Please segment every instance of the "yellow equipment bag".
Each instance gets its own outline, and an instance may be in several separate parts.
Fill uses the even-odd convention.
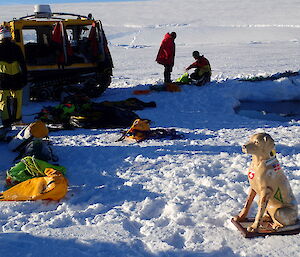
[[[120,141],[124,140],[126,138],[134,139],[138,142],[142,141],[146,139],[159,139],[163,138],[174,139],[180,139],[184,138],[182,134],[176,133],[178,132],[174,129],[157,129],[151,130],[150,127],[150,120],[146,119],[136,119],[130,129],[123,133],[122,137],[117,140],[117,142]]]
[[[39,177],[30,179],[16,185],[0,194],[0,201],[17,201],[38,200],[59,200],[63,198],[67,193],[68,183],[66,178],[59,172],[51,168],[46,168],[44,172],[47,175],[44,177]]]
[[[140,141],[146,139],[149,134],[150,130],[150,124],[149,126],[150,120],[144,119],[136,119],[133,123],[133,124],[127,132],[127,137]]]

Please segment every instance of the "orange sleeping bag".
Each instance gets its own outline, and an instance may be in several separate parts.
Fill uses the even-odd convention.
[[[39,200],[59,200],[63,198],[67,193],[68,183],[66,178],[59,172],[51,168],[46,168],[45,171],[46,177],[38,177],[27,180],[16,185],[7,190],[0,194],[0,201],[16,201]]]

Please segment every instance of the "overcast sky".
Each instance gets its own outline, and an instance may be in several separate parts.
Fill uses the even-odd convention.
[[[63,3],[75,3],[82,2],[110,2],[127,1],[135,1],[133,0],[8,0],[10,1],[4,0],[0,0],[0,5],[15,4],[44,4]]]

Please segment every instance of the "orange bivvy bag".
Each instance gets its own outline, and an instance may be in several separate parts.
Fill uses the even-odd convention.
[[[55,170],[51,168],[46,168],[45,171],[46,177],[38,177],[27,180],[16,185],[7,190],[0,194],[0,201],[17,201],[38,200],[59,200],[63,198],[67,193],[68,183],[66,178],[60,172]]]

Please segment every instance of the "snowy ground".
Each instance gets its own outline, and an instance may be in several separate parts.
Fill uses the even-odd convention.
[[[299,0],[265,0],[209,0],[156,0],[141,2],[99,3],[66,5],[52,5],[53,11],[65,11],[86,14],[92,11],[94,17],[101,19],[108,37],[115,65],[113,82],[110,88],[96,101],[111,100],[122,100],[133,96],[132,91],[138,89],[148,89],[147,84],[154,84],[162,79],[163,68],[154,62],[160,42],[166,32],[177,31],[177,53],[172,78],[177,78],[192,61],[191,52],[197,49],[210,60],[213,70],[213,80],[210,85],[203,87],[183,86],[180,93],[158,92],[138,97],[144,101],[155,101],[158,107],[137,112],[141,117],[153,120],[153,127],[173,128],[185,134],[185,138],[180,140],[151,140],[140,143],[114,141],[120,137],[120,130],[77,130],[51,133],[54,151],[60,157],[60,164],[66,167],[70,186],[67,197],[59,203],[31,202],[2,202],[0,213],[0,256],[119,256],[162,256],[298,256],[300,235],[288,236],[277,236],[255,239],[244,239],[230,222],[231,217],[237,214],[242,207],[248,190],[246,170],[251,158],[241,153],[240,147],[253,133],[265,131],[271,134],[277,145],[278,158],[286,172],[296,197],[300,203],[300,122],[294,121],[286,123],[252,119],[234,114],[233,108],[243,99],[277,100],[300,99],[300,77],[284,78],[274,81],[252,83],[238,81],[237,78],[258,75],[267,75],[288,70],[299,71],[300,45]],[[32,6],[8,6],[0,9],[1,19],[6,20],[32,13]],[[2,143],[0,147],[1,155],[0,169],[1,187],[4,186],[5,170],[12,166],[15,154],[8,151],[7,145]],[[31,104],[24,108],[24,114],[30,114],[40,109],[44,104]],[[250,213],[254,215],[256,208]]]

